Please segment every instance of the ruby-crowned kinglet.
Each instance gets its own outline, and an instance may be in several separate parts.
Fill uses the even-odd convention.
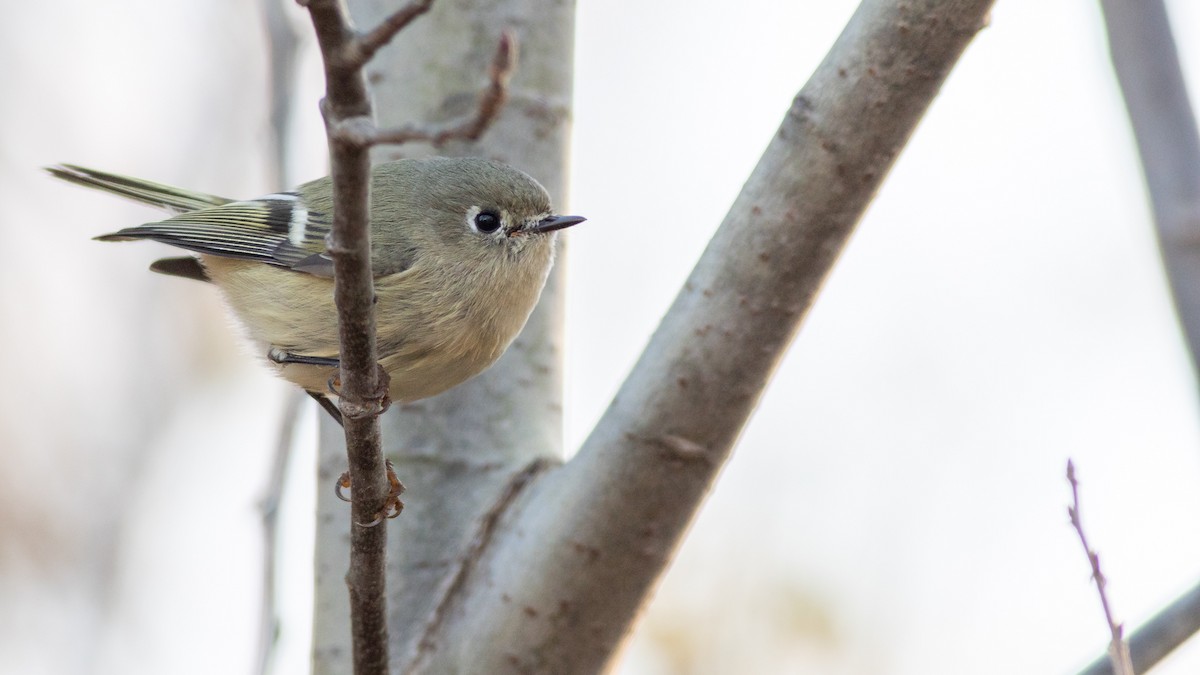
[[[555,231],[583,222],[583,217],[553,215],[547,190],[525,173],[497,162],[478,158],[403,159],[373,167],[371,190],[372,269],[375,276],[377,341],[381,366],[390,376],[390,398],[404,403],[438,394],[481,372],[495,362],[521,330],[540,295],[553,259]],[[329,177],[303,184],[295,190],[240,202],[68,164],[47,169],[55,177],[170,210],[179,215],[96,237],[103,241],[150,239],[197,252],[199,257],[169,258],[155,262],[150,269],[167,274],[209,281],[219,287],[254,341],[283,376],[321,400],[337,372],[339,345],[336,310],[333,299],[333,264],[324,249],[331,225],[332,191]]]

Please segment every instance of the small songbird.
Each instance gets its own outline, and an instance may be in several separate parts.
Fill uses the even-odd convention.
[[[500,357],[524,325],[540,295],[553,260],[555,231],[583,222],[583,217],[553,215],[548,192],[527,174],[506,165],[482,158],[402,159],[373,167],[370,212],[378,351],[381,365],[390,377],[389,397],[396,402],[409,402],[438,394],[485,370]],[[241,202],[69,164],[47,168],[57,178],[119,195],[176,213],[173,217],[96,237],[103,241],[147,239],[170,244],[199,254],[156,261],[150,269],[165,274],[213,282],[220,290],[262,353],[281,375],[307,391],[337,418],[336,409],[328,399],[330,379],[337,374],[339,343],[333,288],[333,264],[325,249],[332,218],[332,187],[328,176],[303,184],[294,190]]]

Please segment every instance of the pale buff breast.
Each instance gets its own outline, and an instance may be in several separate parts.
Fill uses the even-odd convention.
[[[393,402],[409,402],[436,395],[480,373],[496,361],[520,331],[538,299],[551,263],[550,241],[522,263],[493,266],[417,266],[402,274],[376,279],[377,339],[381,364],[391,377],[389,392]],[[206,268],[256,345],[256,352],[264,358],[273,345],[295,354],[336,357],[338,345],[332,280],[237,259],[201,256]],[[291,364],[282,365],[267,361],[281,376],[307,390],[329,394],[328,382],[337,374],[336,368]]]

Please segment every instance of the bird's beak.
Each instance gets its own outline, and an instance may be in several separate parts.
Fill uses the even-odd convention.
[[[551,232],[567,228],[585,221],[586,218],[579,216],[574,216],[552,215],[541,220],[531,226],[524,228],[520,231],[522,234],[543,233]]]

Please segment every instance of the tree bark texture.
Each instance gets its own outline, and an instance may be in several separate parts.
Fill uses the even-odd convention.
[[[573,461],[537,476],[498,520],[467,579],[446,599],[439,624],[427,634],[412,672],[593,673],[607,668],[674,551],[845,242],[903,146],[968,43],[985,24],[992,0],[921,1],[865,0],[793,104],[754,172],[614,401]]]

